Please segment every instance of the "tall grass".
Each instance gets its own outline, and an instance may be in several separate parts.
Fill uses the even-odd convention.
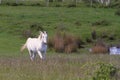
[[[90,79],[92,80],[92,76],[93,77],[97,74],[94,72],[99,71],[98,67],[101,67],[97,64],[102,63],[106,65],[111,64],[113,64],[114,67],[118,68],[120,67],[119,62],[119,56],[100,55],[77,55],[79,54],[73,55],[63,55],[59,54],[55,55],[55,54],[53,55],[48,55],[46,59],[47,60],[40,60],[39,57],[33,62],[32,63],[28,57],[22,57],[24,56],[14,58],[10,57],[0,57],[0,79],[3,80],[22,80],[26,79],[33,80],[62,80],[86,80]],[[119,70],[116,77],[118,80],[120,76],[119,74]],[[105,75],[110,74],[106,72],[106,74],[104,73]],[[112,75],[113,80],[114,80],[114,77]]]

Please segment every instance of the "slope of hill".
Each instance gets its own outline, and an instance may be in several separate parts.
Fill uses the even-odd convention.
[[[29,30],[30,30],[32,26],[35,27],[37,27],[33,25],[37,25],[41,27],[40,29],[43,29],[47,31],[49,36],[53,36],[57,29],[59,29],[74,35],[79,36],[84,39],[88,37],[91,37],[91,35],[90,35],[93,30],[97,30],[96,31],[99,37],[102,33],[104,33],[108,35],[115,35],[116,39],[117,40],[114,42],[118,42],[120,37],[120,32],[119,28],[120,24],[120,16],[116,15],[115,14],[116,9],[106,8],[68,8],[62,7],[58,8],[52,7],[46,8],[48,7],[40,7],[22,6],[18,6],[14,7],[10,6],[0,6],[0,38],[0,50],[1,48],[0,52],[9,52],[13,53],[19,50],[20,46],[25,42],[25,40],[22,36],[24,31]],[[39,33],[34,31],[35,35]]]

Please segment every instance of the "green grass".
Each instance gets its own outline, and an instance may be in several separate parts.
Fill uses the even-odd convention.
[[[65,31],[80,37],[83,39],[87,38],[85,37],[90,37],[91,31],[95,29],[96,30],[98,35],[99,35],[104,32],[108,34],[109,35],[114,34],[117,36],[117,40],[114,42],[118,42],[120,37],[119,34],[120,36],[119,25],[120,27],[119,21],[120,23],[120,17],[116,15],[115,14],[116,9],[106,8],[82,8],[68,8],[62,7],[58,8],[54,7],[41,7],[23,6],[15,6],[17,7],[9,6],[0,6],[0,38],[0,50],[1,48],[0,52],[3,53],[9,53],[7,52],[13,53],[18,52],[19,49],[22,44],[24,44],[25,40],[26,39],[21,38],[22,32],[27,29],[29,29],[30,25],[38,23],[40,23],[43,27],[48,33],[48,37],[53,36],[56,31],[56,26],[58,26],[62,24],[65,28],[66,29]],[[110,24],[107,26],[92,26],[92,23],[101,20],[107,20]],[[77,25],[74,23],[78,22],[82,25]],[[3,45],[6,44],[7,42],[7,45]],[[38,32],[35,33],[38,34]]]
[[[52,7],[48,8],[44,7],[25,7],[20,6],[16,7],[10,7],[2,6],[0,7],[1,13],[0,11],[1,17],[1,26],[6,26],[10,28],[14,28],[15,26],[15,29],[19,27],[19,28],[23,28],[21,30],[25,27],[29,27],[30,24],[35,23],[41,23],[49,33],[50,35],[54,33],[55,29],[54,28],[59,24],[63,24],[67,27],[69,32],[83,36],[88,35],[92,29],[95,28],[100,32],[105,29],[105,30],[107,29],[109,31],[113,30],[114,31],[118,30],[119,24],[119,16],[114,15],[114,13],[115,9],[110,9],[98,8],[94,9],[96,8],[58,8]],[[91,26],[91,23],[96,21],[99,20],[105,20],[103,19],[110,21],[111,25],[109,26],[102,27],[100,26],[96,28]],[[83,25],[79,26],[76,26],[75,23],[77,21],[81,21],[79,22]],[[114,27],[114,28],[111,27],[115,26]]]

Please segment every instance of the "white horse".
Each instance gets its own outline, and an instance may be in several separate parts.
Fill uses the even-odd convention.
[[[45,59],[47,47],[47,35],[46,31],[42,32],[40,30],[40,36],[39,34],[38,38],[28,38],[25,44],[22,46],[21,51],[21,52],[26,48],[27,48],[29,52],[30,58],[32,61],[34,60],[37,53],[39,54],[37,55],[39,55],[41,59]]]

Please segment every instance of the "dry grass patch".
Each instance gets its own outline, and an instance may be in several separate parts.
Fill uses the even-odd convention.
[[[81,55],[77,55],[72,54],[68,55],[58,54],[54,54],[52,55],[48,55],[46,59],[47,60],[40,60],[38,56],[34,62],[32,62],[30,61],[29,57],[22,57],[24,56],[18,57],[0,57],[0,79],[3,80],[86,80],[90,79],[92,80],[92,78],[94,75],[95,70],[100,66],[96,64],[100,63],[98,62],[102,62],[106,64],[112,63],[115,67],[119,68],[120,66],[119,61],[120,57],[118,56],[100,55],[85,55],[87,54]],[[119,78],[119,75],[116,77]]]
[[[57,52],[63,52],[68,53],[77,52],[77,49],[82,47],[82,46],[84,43],[80,38],[67,33],[58,32],[53,36],[55,37],[49,38],[48,43],[49,47],[51,47]]]

